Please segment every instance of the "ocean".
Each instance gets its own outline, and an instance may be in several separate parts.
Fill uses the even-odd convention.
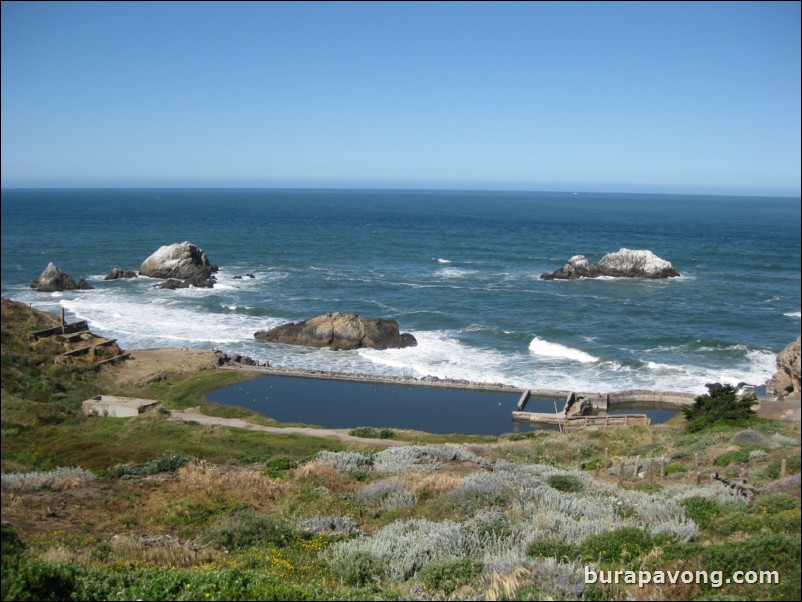
[[[528,388],[603,392],[642,389],[703,393],[710,382],[763,384],[775,372],[775,356],[800,333],[800,198],[522,192],[372,190],[167,189],[2,190],[2,295],[54,313],[63,307],[69,321],[87,319],[93,332],[117,339],[123,348],[182,347],[222,349],[281,367],[386,376],[439,377]],[[333,311],[354,311],[363,316],[394,319],[418,340],[417,347],[395,350],[330,351],[256,342],[254,332]],[[115,267],[133,271],[160,246],[185,241],[196,243],[220,269],[214,289],[158,290],[154,279],[102,280]],[[593,262],[621,248],[646,249],[671,262],[682,277],[657,281],[607,278],[544,282],[538,275],[559,269],[572,255],[584,254]],[[95,290],[40,294],[28,285],[51,261],[74,278],[85,277]]]

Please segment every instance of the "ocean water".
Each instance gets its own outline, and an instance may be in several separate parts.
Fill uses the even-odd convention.
[[[243,354],[275,366],[362,374],[463,379],[522,387],[604,392],[637,388],[702,393],[709,382],[764,384],[775,371],[775,355],[800,334],[800,198],[789,198],[564,193],[326,190],[168,189],[86,190],[2,190],[2,295],[51,312],[63,307],[69,320],[87,319],[93,332],[116,338],[124,348],[179,347],[213,348]],[[257,342],[253,332],[333,311],[353,311],[367,317],[392,318],[419,340],[417,348],[336,352]],[[157,290],[151,278],[107,282],[102,279],[114,266],[133,271],[160,246],[187,240],[199,245],[220,268],[214,289]],[[592,261],[623,248],[650,250],[671,263],[683,276],[668,280],[594,279],[543,282],[538,275],[558,269],[573,255],[584,254]],[[40,294],[28,285],[51,261],[76,279],[86,277],[96,290]],[[256,278],[234,279],[248,272]]]

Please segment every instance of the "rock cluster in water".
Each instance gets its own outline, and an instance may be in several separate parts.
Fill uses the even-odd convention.
[[[58,292],[68,290],[89,290],[94,288],[86,282],[84,278],[80,278],[78,282],[50,262],[43,272],[31,282],[31,288],[34,288],[41,292]]]
[[[345,312],[334,312],[296,323],[288,323],[266,331],[257,331],[254,336],[259,340],[316,347],[328,347],[334,350],[347,350],[361,348],[386,349],[391,348],[401,348],[418,345],[416,339],[409,333],[400,334],[398,323],[394,320],[362,318],[355,313]]]
[[[612,277],[657,279],[681,276],[670,263],[660,258],[648,250],[633,250],[622,248],[618,252],[606,254],[598,264],[593,264],[583,255],[572,256],[563,267],[550,274],[542,274],[540,278],[546,280],[563,279],[594,278],[602,276]]]

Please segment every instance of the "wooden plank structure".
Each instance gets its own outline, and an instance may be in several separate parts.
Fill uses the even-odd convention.
[[[96,335],[88,330],[88,321],[80,321],[70,324],[65,323],[62,309],[62,325],[34,332],[31,335],[32,340],[37,341],[41,339],[56,336],[62,345],[62,353],[54,357],[54,363],[58,364],[71,361],[76,358],[86,359],[97,366],[129,358],[130,354],[121,350],[116,344],[116,339],[109,339]],[[108,351],[96,353],[100,350],[108,347]]]

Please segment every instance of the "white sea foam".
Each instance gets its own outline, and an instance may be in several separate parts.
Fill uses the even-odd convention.
[[[475,272],[471,270],[465,270],[457,268],[450,267],[438,269],[435,273],[435,276],[442,278],[461,278]]]
[[[439,258],[436,260],[441,264],[447,264],[452,263],[452,261],[447,259]]]
[[[536,355],[541,356],[567,359],[584,363],[597,362],[598,358],[578,349],[576,349],[556,343],[549,342],[538,337],[534,337],[529,345],[530,352]]]
[[[241,314],[226,313],[222,314],[210,313],[202,308],[180,305],[168,299],[152,299],[145,302],[105,292],[99,294],[82,296],[62,300],[61,305],[78,319],[87,319],[92,330],[117,338],[125,348],[135,348],[169,346],[207,346],[229,345],[253,338],[253,333],[257,330],[278,325],[280,320],[259,318]]]
[[[795,318],[802,318],[802,314],[799,310],[795,312],[789,312],[782,314],[785,316]]]
[[[418,346],[401,349],[376,350],[363,349],[358,352],[360,356],[376,365],[393,369],[394,373],[417,377],[434,376],[445,379],[462,379],[474,382],[501,383],[510,383],[510,376],[504,369],[506,361],[503,353],[493,350],[471,347],[459,341],[453,332],[438,331],[412,333],[418,342]]]

